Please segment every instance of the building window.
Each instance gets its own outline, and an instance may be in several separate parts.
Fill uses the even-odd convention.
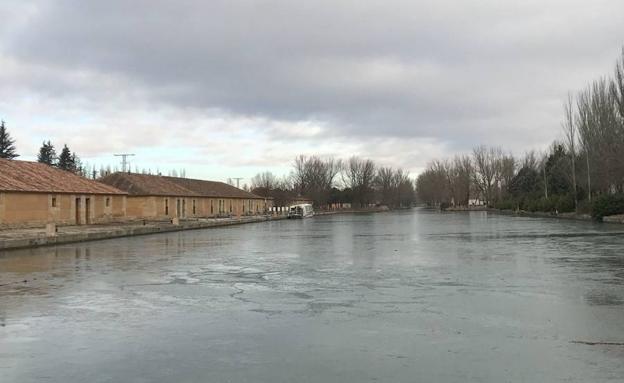
[[[110,197],[106,197],[105,201],[105,205],[106,207],[110,207]]]
[[[230,199],[229,204],[229,212],[232,213],[232,202]]]
[[[196,200],[192,200],[192,209],[193,215],[196,215]]]
[[[51,202],[51,206],[53,207],[57,207],[57,201],[56,197],[52,197]]]
[[[211,200],[210,203],[210,210],[211,214],[214,214],[214,209],[213,202],[215,201]]]
[[[169,199],[165,199],[165,215],[169,215]]]

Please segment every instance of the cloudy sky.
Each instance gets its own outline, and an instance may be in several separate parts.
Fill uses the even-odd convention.
[[[185,168],[189,176],[217,179],[252,176],[265,168],[279,174],[287,172],[296,154],[361,155],[417,173],[429,160],[468,150],[477,144],[501,145],[516,153],[542,148],[559,135],[562,106],[568,92],[577,90],[596,77],[610,74],[624,42],[624,0],[427,1],[359,0],[276,1],[235,0],[129,1],[45,1],[1,0],[0,5],[0,117],[6,121],[23,159],[33,159],[43,139],[60,146],[65,142],[89,164],[116,164],[113,153],[136,153],[133,166],[162,170]]]

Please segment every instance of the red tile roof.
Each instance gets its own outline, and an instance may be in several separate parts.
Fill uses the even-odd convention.
[[[182,178],[140,174],[126,173],[114,173],[99,179],[100,182],[110,185],[125,191],[131,195],[140,196],[165,196],[230,198],[253,199],[264,199],[264,198],[221,182]]]
[[[81,177],[70,172],[58,169],[42,163],[24,161],[0,159],[0,191],[25,192],[60,193],[85,194],[106,194],[113,195],[128,194],[111,186]]]

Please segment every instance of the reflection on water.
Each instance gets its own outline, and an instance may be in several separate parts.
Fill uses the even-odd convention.
[[[102,241],[0,254],[0,374],[6,382],[162,381],[311,382],[343,381],[540,382],[597,382],[624,379],[624,289],[624,231],[621,226],[489,215],[484,213],[446,214],[417,210],[410,212],[316,217],[298,221],[284,221]]]

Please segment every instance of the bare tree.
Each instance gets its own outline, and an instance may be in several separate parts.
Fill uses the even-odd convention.
[[[299,195],[306,196],[313,199],[318,208],[327,204],[332,186],[334,185],[335,179],[341,168],[341,161],[330,158],[323,159],[316,156],[307,157],[302,155],[296,158],[294,162],[293,171],[291,175],[293,187]]]
[[[547,200],[548,198],[548,186],[547,167],[548,159],[549,155],[547,151],[543,153],[539,162],[543,178],[544,190],[544,196]]]
[[[257,173],[251,180],[251,188],[254,189],[262,188],[263,189],[270,190],[275,189],[279,181],[275,175],[267,171],[268,172]]]
[[[360,206],[364,206],[369,203],[372,192],[373,183],[375,179],[375,165],[373,161],[368,159],[362,159],[356,156],[352,156],[347,162],[343,170],[343,183],[352,190],[354,202]]]
[[[587,190],[588,200],[591,204],[592,198],[592,192],[590,158],[595,139],[594,138],[594,132],[592,128],[593,123],[591,117],[591,109],[590,104],[591,96],[591,92],[589,88],[579,93],[577,100],[577,130],[579,134],[580,141],[584,151],[586,162],[586,168]]]
[[[390,208],[404,207],[411,206],[414,200],[414,186],[408,172],[404,171],[400,168],[396,170],[390,167],[381,167],[377,169],[377,174],[375,178],[374,185],[379,196],[379,201]]]
[[[489,148],[485,146],[480,146],[473,149],[473,156],[475,171],[473,178],[476,186],[482,193],[486,203],[488,205],[492,204],[494,195],[495,183],[499,174],[499,160],[502,155],[502,150],[499,148]]]
[[[576,169],[576,156],[577,126],[574,115],[573,106],[573,98],[570,93],[564,106],[564,121],[562,125],[564,133],[564,142],[570,157],[572,185],[573,185],[574,203],[575,211],[578,211],[578,197],[577,192]]]
[[[470,157],[466,155],[456,156],[454,160],[454,166],[456,170],[456,178],[457,176],[456,184],[457,196],[459,204],[466,206],[469,204],[471,193],[471,183],[474,176],[474,170],[473,163]]]
[[[393,169],[389,167],[380,167],[377,171],[377,175],[375,179],[375,183],[380,195],[379,198],[382,204],[389,206],[393,205],[395,201],[395,197],[394,194],[396,190],[396,184],[397,180]]]

